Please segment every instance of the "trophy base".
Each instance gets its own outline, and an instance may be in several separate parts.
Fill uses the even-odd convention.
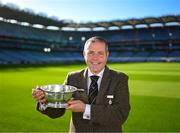
[[[39,110],[43,110],[41,111],[46,110],[46,108],[64,108],[68,107],[68,104],[66,103],[55,102],[55,103],[41,104],[40,102]]]
[[[45,106],[47,107],[54,108],[65,108],[69,105],[66,103],[54,102],[56,103],[49,103]]]

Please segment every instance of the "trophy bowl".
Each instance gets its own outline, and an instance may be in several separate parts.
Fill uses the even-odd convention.
[[[45,98],[48,102],[52,103],[59,102],[65,102],[69,101],[72,97],[73,92],[77,90],[77,88],[73,86],[65,85],[51,84],[53,85],[47,85],[41,86],[41,88],[45,93]]]
[[[48,85],[44,85],[40,87],[42,91],[43,90],[45,94],[45,99],[47,100],[48,104],[46,105],[47,107],[58,108],[63,108],[67,107],[67,103],[66,102],[72,99],[73,92],[78,91],[84,91],[84,89],[79,89],[73,86],[67,85],[55,84],[52,84]]]

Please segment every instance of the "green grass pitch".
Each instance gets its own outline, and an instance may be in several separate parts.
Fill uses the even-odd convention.
[[[122,128],[126,132],[132,131],[145,132],[147,131],[152,132],[180,132],[180,63],[128,63],[126,64],[109,64],[108,66],[119,71],[123,71],[129,75],[130,100],[131,104],[131,111],[127,121]],[[65,78],[67,73],[71,71],[78,70],[86,66],[81,64],[77,64],[75,65],[66,65],[43,67],[14,68],[0,69],[0,132],[57,132],[67,132],[69,128],[69,121],[71,116],[71,112],[67,111],[63,117],[55,119],[51,119],[44,115],[43,115],[36,111],[36,102],[32,98],[31,94],[31,90],[37,85],[52,84],[62,84]]]

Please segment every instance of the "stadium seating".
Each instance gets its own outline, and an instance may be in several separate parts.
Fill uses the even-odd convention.
[[[41,29],[28,26],[23,26],[18,24],[14,24],[2,21],[0,21],[0,64],[32,64],[53,63],[72,62],[79,61],[83,62],[82,52],[84,43],[86,39],[93,36],[101,36],[107,39],[109,44],[110,56],[109,58],[111,62],[132,62],[161,61],[169,61],[180,62],[180,26],[150,27],[152,28],[127,29],[100,31],[64,31],[60,30],[56,31],[45,29]],[[44,52],[44,48],[50,48],[52,52]],[[82,40],[83,37],[85,40]]]

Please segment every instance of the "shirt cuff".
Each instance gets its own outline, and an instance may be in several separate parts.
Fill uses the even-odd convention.
[[[86,104],[85,108],[85,112],[83,114],[83,119],[85,119],[90,120],[91,118],[90,112],[91,108],[91,105],[90,104]]]

